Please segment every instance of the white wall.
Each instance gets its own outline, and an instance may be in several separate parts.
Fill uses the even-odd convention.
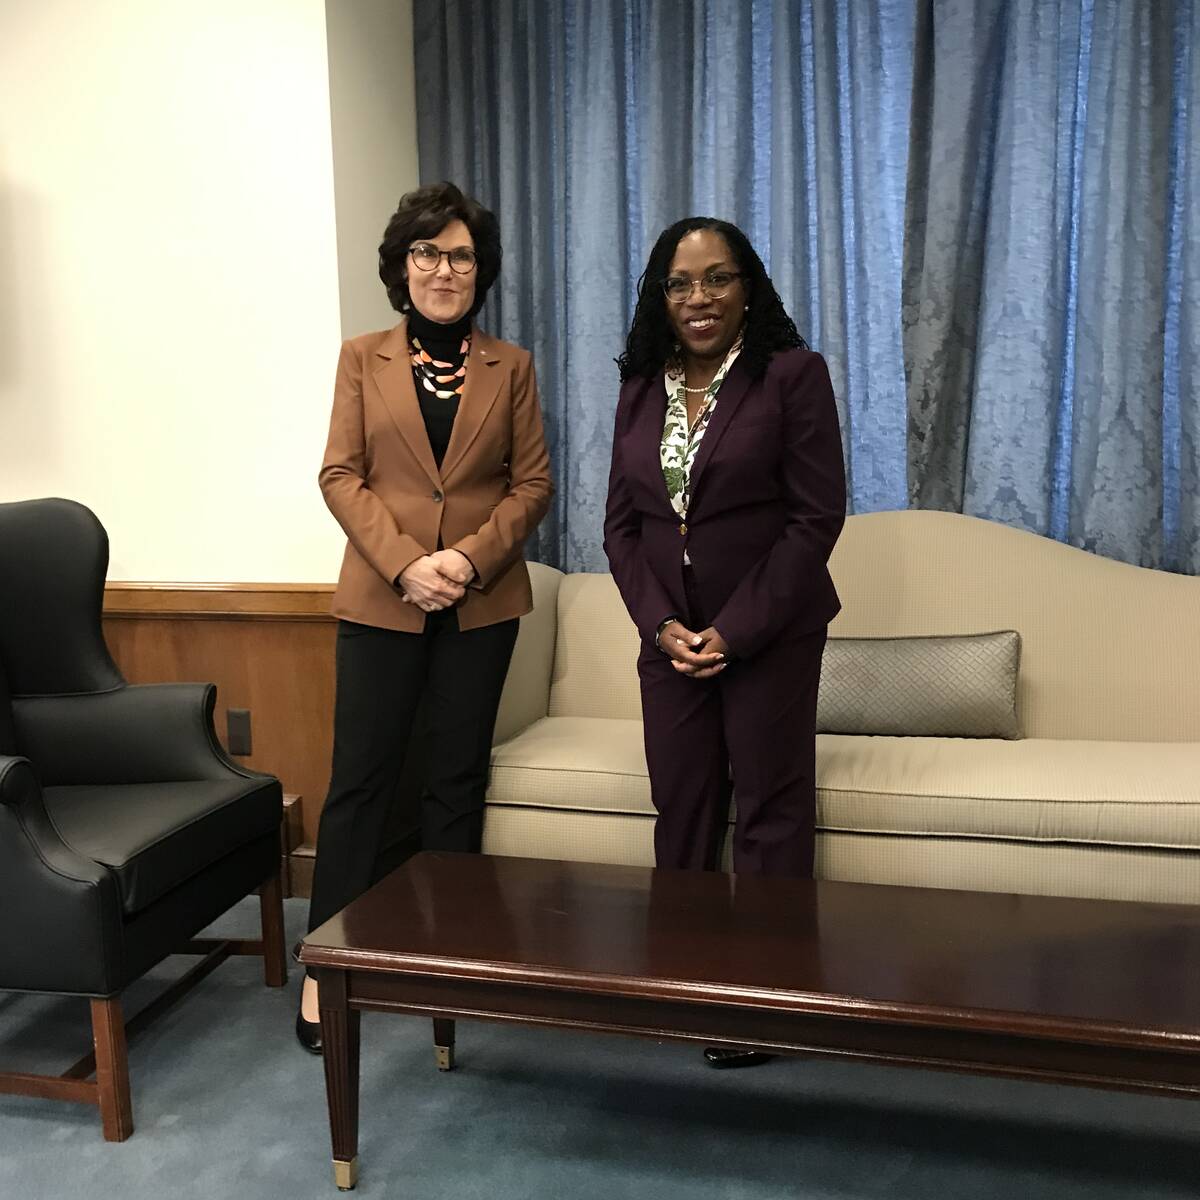
[[[416,129],[411,0],[327,0],[327,22],[342,330],[345,337],[395,324],[396,318],[378,276],[378,244],[401,195],[419,184]]]
[[[0,7],[0,501],[58,494],[78,499],[96,510],[111,534],[110,579],[201,581],[326,581],[335,578],[343,538],[316,491],[340,329],[324,0],[4,0]]]

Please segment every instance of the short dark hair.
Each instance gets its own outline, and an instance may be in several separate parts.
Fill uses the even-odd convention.
[[[657,239],[638,283],[638,300],[623,354],[617,360],[622,381],[634,376],[652,377],[675,355],[676,341],[667,318],[666,299],[662,286],[678,244],[686,234],[699,230],[712,230],[724,238],[733,253],[747,293],[748,306],[740,358],[755,379],[763,375],[774,352],[790,348],[806,348],[806,344],[786,310],[762,262],[746,235],[732,223],[709,217],[688,217],[669,226]]]
[[[477,264],[475,299],[469,315],[474,316],[482,306],[491,287],[499,273],[502,255],[499,226],[495,215],[448,181],[423,186],[403,195],[385,230],[379,249],[379,276],[385,287],[392,307],[400,313],[407,313],[412,305],[406,278],[408,252],[413,242],[436,237],[452,220],[462,220],[473,238]]]

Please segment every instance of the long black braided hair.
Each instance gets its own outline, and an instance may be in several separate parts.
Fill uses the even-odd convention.
[[[747,291],[748,305],[743,334],[743,347],[739,359],[756,379],[762,377],[773,354],[781,350],[808,346],[785,310],[760,258],[744,233],[732,223],[709,217],[689,217],[672,224],[658,236],[638,285],[638,300],[623,354],[617,360],[622,382],[634,376],[652,377],[674,357],[677,342],[667,318],[667,301],[661,286],[679,242],[686,235],[697,230],[710,230],[720,235],[731,249]]]

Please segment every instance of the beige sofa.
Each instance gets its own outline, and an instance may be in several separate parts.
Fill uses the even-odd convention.
[[[1020,740],[819,735],[817,875],[823,878],[996,891],[1188,902],[1200,902],[1200,580],[1118,564],[1043,538],[973,518],[937,512],[910,511],[850,517],[831,564],[844,607],[830,636],[893,636],[1018,630],[1023,636],[1017,707],[1024,736]],[[635,632],[609,575],[562,573],[534,565],[535,611],[523,620],[494,746],[484,846],[491,853],[651,865],[653,816],[641,739]]]

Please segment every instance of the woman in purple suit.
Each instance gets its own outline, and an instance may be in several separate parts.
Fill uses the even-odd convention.
[[[816,698],[827,625],[840,607],[826,564],[844,522],[845,480],[838,416],[825,361],[805,346],[752,245],[738,227],[712,218],[688,218],[663,231],[650,254],[620,368],[623,384],[617,409],[605,527],[605,548],[617,586],[641,636],[639,668],[647,760],[657,817],[654,846],[659,867],[713,869],[718,866],[732,787],[737,797],[732,859],[736,872],[811,877],[814,851]],[[714,1066],[750,1065],[764,1056],[713,1048],[705,1053]]]

